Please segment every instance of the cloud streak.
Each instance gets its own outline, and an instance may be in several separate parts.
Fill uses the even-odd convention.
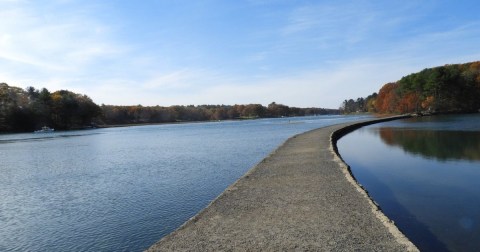
[[[175,104],[258,103],[267,104],[273,101],[293,106],[338,107],[344,99],[366,96],[379,89],[385,82],[397,80],[407,74],[437,65],[478,60],[480,56],[477,49],[480,42],[480,23],[472,7],[462,9],[462,5],[444,6],[430,1],[388,2],[361,1],[283,2],[274,1],[226,2],[221,1],[203,2],[201,11],[196,11],[193,6],[164,2],[146,1],[139,3],[116,1],[50,1],[46,3],[25,0],[17,1],[0,1],[0,81],[23,87],[31,85],[53,89],[66,89],[87,94],[97,103],[118,104],[170,105]]]
[[[89,71],[89,63],[121,54],[122,49],[108,37],[108,28],[87,15],[82,14],[81,11],[71,12],[67,15],[63,14],[61,8],[48,14],[39,11],[33,3],[26,1],[19,1],[18,4],[4,8],[0,12],[2,19],[0,26],[0,58],[3,62],[2,67],[18,75],[22,73],[24,77],[29,76],[40,81],[50,78],[72,77],[84,71]],[[25,71],[17,71],[19,64]]]

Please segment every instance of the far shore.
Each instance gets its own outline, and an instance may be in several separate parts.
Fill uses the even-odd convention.
[[[140,123],[116,124],[96,124],[92,125],[84,126],[73,127],[69,129],[63,129],[59,130],[55,129],[55,132],[71,131],[80,130],[88,130],[106,128],[128,127],[141,126],[159,125],[180,124],[203,123],[215,122],[232,121],[239,121],[252,120],[263,119],[286,118],[313,117],[320,116],[358,115],[370,115],[375,118],[383,118],[399,116],[411,116],[415,117],[422,116],[449,115],[447,114],[469,114],[480,113],[480,111],[476,112],[452,111],[448,111],[444,112],[421,112],[405,114],[401,115],[395,114],[381,114],[365,112],[354,113],[344,114],[336,114],[314,115],[302,116],[280,117],[248,117],[232,119],[220,120],[189,121],[162,122],[158,122],[154,123],[150,122]],[[0,132],[0,136],[2,134],[29,133],[34,131],[9,131],[7,132]]]
[[[430,116],[452,114],[459,114],[478,113],[476,112],[463,112],[452,111],[448,112],[423,112],[404,114],[401,115],[397,114],[383,114],[364,112],[344,114],[336,114],[314,115],[303,116],[281,117],[248,117],[232,119],[220,120],[193,121],[178,121],[174,122],[144,123],[116,124],[105,124],[97,125],[96,128],[108,128],[123,127],[144,126],[155,125],[178,124],[203,123],[215,122],[234,121],[256,120],[261,119],[267,119],[290,118],[312,117],[321,116],[337,116],[346,115],[344,116],[353,115],[370,115],[376,118],[384,118],[402,116],[410,116],[414,117],[421,116]],[[85,129],[91,129],[86,127]],[[480,111],[477,112],[480,113]]]

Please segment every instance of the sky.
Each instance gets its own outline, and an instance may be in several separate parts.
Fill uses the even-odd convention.
[[[396,81],[404,76],[429,67],[480,60],[480,1],[404,0],[379,1],[359,0],[350,1],[276,0],[144,0],[140,1],[104,0],[0,0],[0,81],[13,86],[43,88],[53,91],[64,89],[88,95],[96,104],[156,106],[218,104],[282,103],[288,106],[338,108],[345,99],[364,97],[378,91],[383,84]]]

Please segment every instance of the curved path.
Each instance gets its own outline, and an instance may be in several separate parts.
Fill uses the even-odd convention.
[[[347,166],[336,153],[336,141],[345,134],[361,126],[387,120],[397,119],[398,117],[335,125],[307,132],[291,138],[228,188],[207,207],[175,231],[162,239],[151,247],[148,251],[291,251],[289,250],[310,251],[414,251],[418,250],[379,209],[352,177]]]

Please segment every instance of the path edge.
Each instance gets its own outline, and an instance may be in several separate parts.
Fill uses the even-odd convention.
[[[407,248],[407,251],[420,251],[398,228],[393,221],[384,214],[380,207],[369,194],[367,190],[356,180],[349,165],[342,158],[337,146],[337,141],[344,136],[360,128],[370,125],[394,120],[410,118],[412,115],[403,115],[401,116],[396,116],[390,117],[359,122],[343,127],[342,128],[332,132],[330,138],[330,150],[334,157],[334,161],[336,161],[340,167],[348,182],[350,182],[361,195],[368,199],[369,204],[373,213],[387,229],[397,242],[403,245]]]

